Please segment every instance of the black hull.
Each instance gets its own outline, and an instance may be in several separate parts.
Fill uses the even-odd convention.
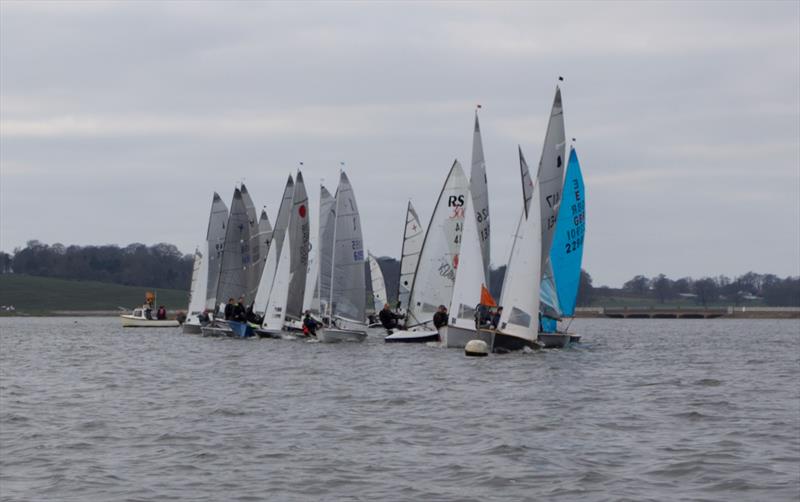
[[[496,332],[494,336],[494,343],[492,348],[494,352],[505,352],[522,350],[526,347],[533,349],[537,349],[540,348],[538,344],[529,340],[507,334]]]

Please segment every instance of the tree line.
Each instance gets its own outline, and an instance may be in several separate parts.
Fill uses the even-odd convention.
[[[800,277],[787,277],[782,279],[772,274],[760,274],[751,271],[732,279],[724,275],[695,279],[688,277],[673,280],[663,274],[650,278],[638,274],[622,286],[622,291],[650,298],[659,303],[663,303],[680,298],[694,300],[697,304],[705,306],[709,304],[722,302],[734,305],[739,305],[756,302],[771,306],[800,306]]]
[[[89,280],[135,286],[188,290],[190,286],[193,256],[179,251],[173,244],[161,243],[149,246],[137,242],[123,247],[115,245],[84,246],[56,244],[50,245],[31,239],[24,248],[16,248],[12,254],[0,252],[0,272],[80,280]],[[602,304],[604,298],[615,296],[632,296],[662,303],[679,299],[703,305],[722,302],[734,305],[756,302],[771,306],[800,306],[800,277],[780,278],[772,274],[747,273],[733,279],[725,276],[670,279],[663,274],[650,278],[643,275],[635,276],[620,288],[594,287],[591,275],[582,269],[577,304],[584,307]],[[380,257],[378,261],[383,272],[389,299],[395,301],[400,270],[399,261],[390,257]],[[506,266],[491,270],[488,287],[493,296],[499,299],[505,274]]]
[[[134,286],[188,290],[190,286],[193,266],[193,256],[181,252],[173,244],[161,243],[150,246],[136,242],[123,247],[115,245],[90,246],[64,245],[59,243],[48,245],[32,239],[25,247],[15,249],[13,255],[0,251],[0,272],[5,273],[12,273],[77,280],[88,280]]]

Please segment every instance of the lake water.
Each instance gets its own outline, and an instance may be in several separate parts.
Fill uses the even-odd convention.
[[[0,497],[3,501],[330,500],[430,500],[435,501],[546,500],[795,500],[800,499],[800,320],[576,320],[572,325],[585,339],[578,348],[466,359],[461,351],[424,346],[384,344],[378,335],[361,344],[329,345],[301,341],[213,339],[181,334],[179,329],[123,330],[115,318],[0,318]]]

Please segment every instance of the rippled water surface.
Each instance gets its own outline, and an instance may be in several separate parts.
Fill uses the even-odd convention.
[[[414,345],[385,345],[377,334],[363,344],[326,345],[301,341],[213,339],[181,334],[178,329],[123,330],[116,319],[70,318],[4,318],[0,320],[0,497],[4,500],[104,501],[109,500],[534,500],[798,500],[800,496],[800,321],[756,320],[578,320],[572,325],[585,339],[577,348],[466,359],[461,351]]]

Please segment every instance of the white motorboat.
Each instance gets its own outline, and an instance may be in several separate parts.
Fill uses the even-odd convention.
[[[133,310],[132,314],[124,314],[120,316],[123,327],[154,328],[178,327],[180,324],[177,320],[173,319],[170,320],[166,319],[162,320],[154,319],[146,314],[149,309],[141,308],[137,308]]]

